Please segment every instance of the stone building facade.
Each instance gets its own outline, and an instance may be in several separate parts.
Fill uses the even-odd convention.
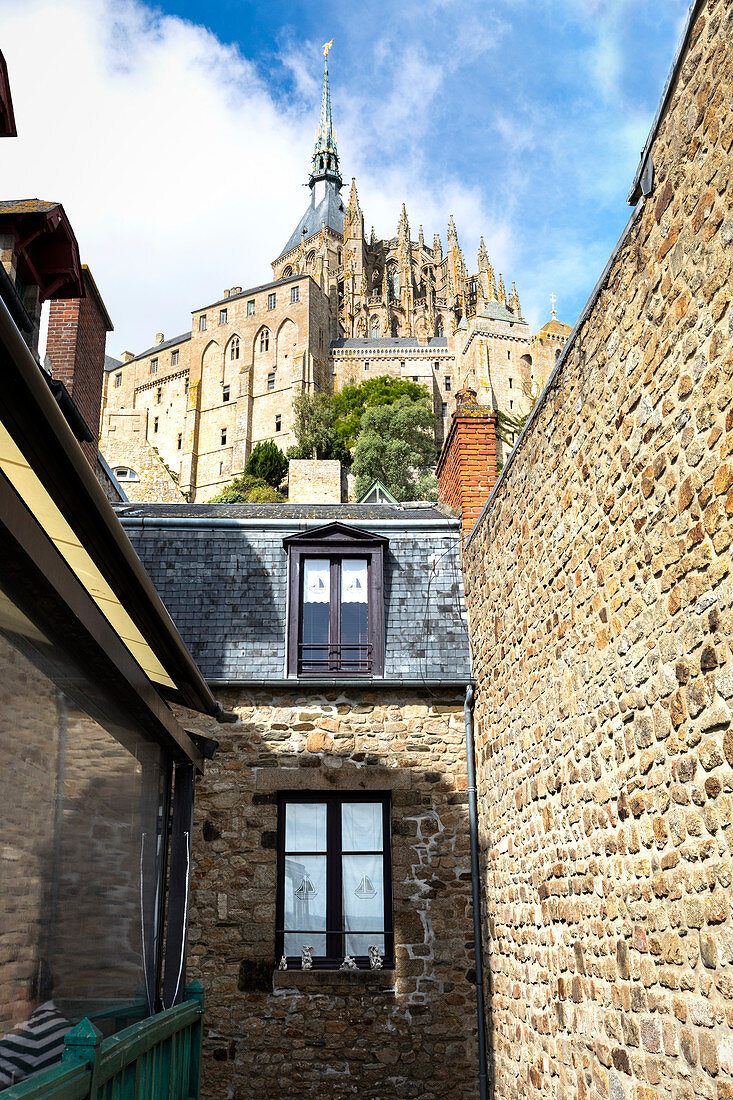
[[[729,1100],[733,1095],[733,728],[731,543],[733,539],[733,312],[730,299],[733,250],[733,9],[722,0],[693,3],[685,39],[631,195],[635,212],[540,403],[467,543],[465,573],[477,681],[478,763],[495,1096],[500,1100],[548,1097],[626,1100]]]
[[[459,560],[460,527],[434,509],[396,506],[291,505],[129,506],[120,511],[122,523],[197,662],[235,723],[216,727],[219,752],[197,787],[188,977],[200,976],[207,994],[204,1095],[214,1100],[316,1095],[469,1099],[478,1090],[477,1027],[466,772],[464,701],[470,671]],[[394,957],[386,940],[384,968],[372,970],[363,956],[357,969],[339,969],[341,958],[302,969],[299,956],[288,958],[288,970],[278,970],[278,889],[282,890],[283,802],[294,796],[309,801],[387,799]],[[343,538],[384,538],[384,624],[383,666],[365,675],[288,674],[288,641],[298,588],[290,583],[298,564],[290,555],[301,539],[330,541],[335,525]],[[189,730],[211,736],[214,726],[194,712],[179,715]],[[312,870],[313,885],[302,879],[303,903],[323,885]],[[367,896],[375,889],[368,877],[355,888]],[[319,943],[315,932],[304,943]]]
[[[394,238],[377,239],[373,230],[367,235],[354,179],[345,204],[331,108],[327,64],[324,71],[321,113],[308,183],[311,191],[309,205],[272,266],[272,282],[250,289],[230,288],[219,299],[192,311],[191,328],[172,340],[159,333],[152,347],[108,364],[103,395],[102,450],[119,440],[118,412],[139,412],[139,432],[151,443],[189,501],[206,501],[242,471],[254,443],[271,439],[284,450],[294,443],[292,401],[299,392],[337,392],[344,384],[378,374],[413,379],[426,386],[434,404],[437,442],[442,442],[459,388],[469,381],[494,405],[514,414],[528,411],[531,390],[539,391],[571,329],[554,318],[534,338],[523,317],[516,287],[506,288],[502,274],[494,271],[482,238],[474,273],[466,262],[452,216],[448,226],[445,252],[439,234],[427,245],[421,226],[414,241],[404,204]]]

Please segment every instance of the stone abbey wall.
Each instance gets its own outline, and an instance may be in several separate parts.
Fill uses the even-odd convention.
[[[224,708],[237,714],[236,724],[227,727],[188,711],[180,712],[186,728],[216,736],[221,746],[197,785],[188,977],[201,979],[207,992],[203,1095],[211,1100],[314,1096],[469,1100],[476,1095],[477,1064],[470,869],[462,695],[432,697],[427,690],[325,690],[302,687],[287,692],[218,690]],[[396,969],[373,972],[275,971],[277,791],[391,791]]]
[[[546,1097],[627,1100],[729,1100],[733,1095],[733,660],[733,583],[730,555],[733,529],[733,311],[730,304],[733,249],[733,8],[723,0],[701,4],[653,148],[654,188],[611,264],[606,281],[467,546],[465,568],[478,683],[478,753],[487,953],[491,980],[491,1047],[497,1100]]]

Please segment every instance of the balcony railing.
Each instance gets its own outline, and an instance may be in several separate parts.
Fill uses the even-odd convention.
[[[373,647],[371,643],[332,644],[326,643],[299,643],[299,672],[317,675],[356,673],[367,674],[373,670]]]
[[[87,1017],[66,1034],[62,1063],[3,1091],[2,1100],[162,1100],[195,1100],[199,1097],[203,1014],[203,991],[199,982],[193,982],[187,987],[184,1001],[175,1007],[132,1025],[106,1039]]]

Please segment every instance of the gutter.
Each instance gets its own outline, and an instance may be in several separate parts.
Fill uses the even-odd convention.
[[[675,83],[688,47],[692,31],[697,17],[706,0],[693,0],[689,8],[684,28],[676,50],[672,66],[663,90],[662,96],[655,115],[627,200],[629,205],[634,205],[642,195],[651,191],[644,188],[644,176],[648,179],[651,185],[653,178],[653,169],[650,156],[652,145],[657,136],[661,122],[672,95]]]
[[[469,802],[469,817],[474,947],[479,1070],[479,1100],[488,1100],[488,1074],[486,1040],[486,1023],[484,997],[483,959],[481,917],[481,893],[479,857],[477,795],[475,765],[475,751],[473,729],[474,687],[470,683],[466,687],[464,710],[467,769],[467,790]]]
[[[306,519],[295,517],[290,519],[264,518],[251,518],[239,519],[228,517],[210,517],[135,516],[119,511],[118,516],[122,526],[132,528],[165,527],[177,528],[182,527],[200,528],[209,530],[219,528],[294,529],[303,530],[320,527],[330,522],[326,516],[316,519]],[[343,520],[344,523],[358,523],[360,529],[431,530],[438,528],[460,528],[460,520],[448,516],[439,520],[389,520],[359,519]]]
[[[4,420],[8,429],[38,477],[48,486],[54,486],[54,501],[157,656],[174,680],[180,700],[192,708],[219,717],[223,712],[187,649],[113,510],[50,390],[44,375],[21,336],[4,302],[0,300],[0,363],[3,369],[4,389],[13,399],[0,398]]]
[[[466,676],[458,678],[400,678],[368,679],[363,677],[358,679],[327,677],[316,679],[292,678],[265,678],[244,680],[227,678],[207,678],[207,683],[213,688],[311,688],[318,687],[331,689],[336,687],[349,688],[401,688],[405,687],[416,688],[426,687],[444,689],[453,689],[464,688],[466,684]]]

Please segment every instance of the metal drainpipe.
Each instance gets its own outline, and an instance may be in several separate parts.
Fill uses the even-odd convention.
[[[478,1031],[479,1071],[479,1092],[480,1100],[488,1100],[488,1085],[483,975],[478,836],[477,798],[473,725],[474,688],[467,684],[464,708],[467,766],[467,788],[469,804],[469,816],[474,945],[476,988],[476,1004]]]

